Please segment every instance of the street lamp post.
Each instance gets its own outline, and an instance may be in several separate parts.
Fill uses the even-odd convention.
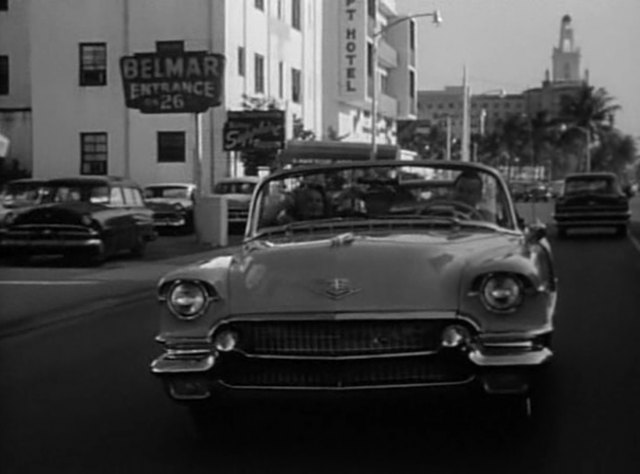
[[[371,142],[370,159],[375,161],[377,154],[377,109],[378,79],[378,42],[381,35],[392,27],[409,20],[421,17],[432,17],[434,24],[438,25],[442,23],[442,17],[438,9],[433,12],[413,14],[401,18],[386,25],[379,30],[374,32],[372,35],[373,42],[372,47],[372,91],[370,115],[371,115]]]
[[[573,129],[579,130],[580,132],[584,134],[585,140],[585,171],[590,173],[591,169],[591,150],[590,152],[591,144],[591,132],[589,128],[577,125],[572,125],[568,126],[565,124],[561,124],[561,131],[564,132]]]

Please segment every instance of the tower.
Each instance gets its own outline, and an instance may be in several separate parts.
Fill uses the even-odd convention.
[[[579,70],[580,72],[580,50],[575,46],[574,41],[573,27],[571,23],[572,19],[569,15],[564,15],[561,21],[559,40],[558,46],[553,49],[553,82],[575,82],[580,81]]]

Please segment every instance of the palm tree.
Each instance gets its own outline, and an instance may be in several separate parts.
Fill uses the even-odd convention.
[[[567,126],[565,140],[570,143],[579,141],[583,149],[592,144],[601,142],[604,135],[610,132],[613,126],[613,116],[621,107],[614,103],[614,98],[602,87],[596,89],[585,83],[574,96],[568,95],[562,97],[561,110],[559,121]]]

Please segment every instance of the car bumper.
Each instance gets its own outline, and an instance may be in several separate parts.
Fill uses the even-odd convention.
[[[60,240],[34,239],[24,240],[9,238],[0,238],[0,249],[7,253],[50,254],[64,253],[72,251],[89,251],[99,253],[104,252],[104,244],[102,240],[97,238],[93,238],[84,240]]]
[[[169,228],[184,227],[188,224],[186,218],[178,217],[174,218],[166,218],[162,219],[154,220],[153,224],[155,228]]]
[[[266,369],[263,373],[236,381],[225,379],[224,373],[229,371],[224,359],[229,355],[194,351],[167,351],[151,363],[151,372],[162,378],[171,398],[178,400],[192,400],[205,399],[223,393],[261,392],[266,393],[339,392],[374,392],[380,390],[414,390],[438,388],[461,388],[467,386],[481,387],[484,392],[492,394],[523,393],[529,389],[531,377],[551,360],[552,354],[549,348],[535,344],[532,340],[518,343],[484,345],[474,344],[458,348],[447,348],[430,355],[406,356],[394,358],[410,360],[411,364],[397,366],[399,375],[389,374],[389,357],[372,358],[364,362],[351,360],[315,361],[308,365],[309,361],[290,361],[283,363],[293,367],[301,363],[301,368],[291,371],[273,371]],[[361,374],[373,371],[370,378],[375,382],[353,383],[353,377],[344,368],[350,364],[361,364],[349,372]],[[329,367],[329,377],[321,370],[321,376],[308,375],[323,364]],[[425,372],[438,372],[431,380]],[[300,382],[300,378],[312,381],[307,385]],[[432,368],[436,365],[445,369],[436,370]],[[265,367],[269,364],[278,362],[267,361]],[[318,384],[318,376],[323,382]]]

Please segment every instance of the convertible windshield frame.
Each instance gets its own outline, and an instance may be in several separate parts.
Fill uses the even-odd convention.
[[[495,169],[478,163],[430,161],[405,161],[389,160],[366,163],[358,162],[346,162],[327,165],[313,165],[275,172],[264,179],[257,185],[251,202],[249,218],[245,233],[245,240],[254,240],[269,235],[333,228],[341,230],[354,226],[359,229],[368,227],[381,228],[415,227],[420,228],[438,226],[471,227],[495,230],[518,231],[519,227],[514,204],[508,188],[502,177]],[[395,183],[411,183],[411,177],[406,177],[407,170],[423,171],[424,175],[420,178],[426,183],[434,182],[434,187],[440,184],[439,173],[459,174],[465,171],[476,172],[492,182],[495,203],[500,199],[500,211],[504,214],[502,222],[483,221],[476,218],[467,220],[455,219],[444,216],[413,215],[410,213],[403,215],[400,210],[397,214],[379,213],[374,212],[341,216],[339,213],[330,218],[271,224],[261,221],[266,205],[263,201],[270,197],[271,188],[281,184],[284,189],[286,182],[313,180],[313,176],[324,173],[323,178],[344,173],[380,175],[385,172],[397,177]],[[371,178],[365,176],[361,182],[383,186],[392,178]],[[434,173],[433,177],[425,178],[429,173]]]

